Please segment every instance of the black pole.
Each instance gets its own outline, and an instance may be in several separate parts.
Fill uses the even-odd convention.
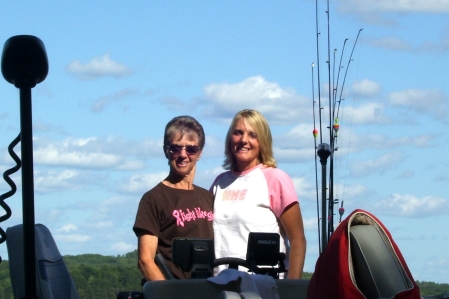
[[[326,191],[326,175],[327,159],[331,153],[330,145],[325,143],[320,143],[317,148],[317,154],[320,158],[320,162],[322,166],[322,188],[321,192],[322,196],[322,204],[321,208],[322,212],[321,218],[322,224],[321,226],[322,232],[321,234],[322,236],[321,245],[322,243],[321,254],[327,246],[328,237],[327,228],[327,223],[326,225],[327,218]]]
[[[26,35],[19,35],[12,37],[5,42],[2,55],[1,68],[4,79],[20,90],[21,140],[22,178],[23,240],[24,266],[25,297],[20,299],[34,299],[38,298],[36,288],[36,269],[35,236],[34,193],[33,163],[32,116],[32,112],[31,89],[44,80],[48,73],[48,61],[44,45],[40,39],[34,36]]]
[[[328,226],[328,237],[329,239],[334,230],[334,225],[333,227],[334,219],[334,159],[335,139],[334,132],[332,126],[330,129],[330,142],[331,142],[330,146],[329,169],[329,190],[328,213],[329,217]]]
[[[329,162],[330,165],[329,170],[329,189],[328,210],[328,237],[329,239],[334,230],[333,221],[334,223],[334,169],[334,155],[333,151],[334,147],[334,143],[332,141],[331,152]]]
[[[22,199],[23,221],[24,266],[25,284],[25,289],[26,299],[30,298],[38,298],[36,292],[36,275],[35,234],[34,191],[33,162],[33,151],[32,128],[32,113],[31,88],[20,88],[20,103],[21,125],[21,148],[22,170]]]

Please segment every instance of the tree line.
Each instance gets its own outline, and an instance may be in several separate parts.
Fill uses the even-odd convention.
[[[64,259],[81,299],[115,299],[117,292],[124,291],[142,291],[141,281],[142,276],[137,267],[137,250],[124,255],[112,256],[104,256],[97,254],[65,255]],[[3,261],[0,265],[0,298],[9,299],[13,299],[13,295],[9,273],[9,266],[8,261]],[[449,284],[445,283],[441,284],[432,282],[421,282],[417,281],[421,294],[425,296],[449,293]],[[310,279],[312,273],[304,273],[304,279]]]
[[[142,291],[141,281],[142,276],[137,267],[137,250],[124,255],[112,256],[104,256],[97,254],[67,255],[63,257],[81,299],[114,299],[119,291]],[[14,299],[9,272],[9,265],[8,261],[3,261],[0,265],[0,298],[9,299]]]

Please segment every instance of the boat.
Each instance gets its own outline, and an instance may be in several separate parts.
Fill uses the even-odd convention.
[[[17,255],[11,255],[10,264],[14,265],[11,272],[16,298],[78,298],[75,287],[50,232],[43,225],[35,224],[34,213],[34,197],[33,174],[31,88],[45,80],[48,72],[48,61],[43,42],[36,37],[25,35],[11,37],[5,44],[2,57],[2,72],[5,79],[20,90],[21,113],[21,133],[10,145],[9,152],[18,165],[7,171],[7,177],[22,167],[22,184],[23,224],[9,228],[6,232],[0,229],[1,241],[10,242],[11,252],[16,251]],[[394,251],[388,250],[391,244],[377,234],[378,230],[372,231],[373,225],[365,225],[360,229],[352,229],[351,239],[357,240],[359,254],[351,260],[352,266],[363,264],[365,268],[359,268],[352,284],[364,285],[375,284],[386,285],[384,277],[390,277],[395,270],[403,274],[406,267],[393,246]],[[242,298],[261,298],[253,292],[244,293],[237,280],[230,280],[225,284],[219,284],[208,278],[184,280],[149,281],[144,284],[142,292],[122,292],[118,297],[153,299],[160,298],[231,298],[234,294]],[[321,213],[320,250],[321,256],[325,255],[326,250],[331,247],[335,238],[333,220],[335,200],[330,195],[327,199],[326,184],[323,183]],[[310,284],[315,282],[311,280],[293,280],[273,279],[280,298],[311,298],[308,294]],[[399,263],[400,267],[392,270],[383,269],[374,276],[366,275],[376,263],[371,261],[369,256],[363,254],[363,248],[372,248],[378,244],[385,245],[384,257],[393,259],[389,266]],[[338,120],[334,117],[335,123],[329,126],[331,139],[329,144],[322,142],[315,146],[317,155],[321,160],[323,182],[326,182],[327,158],[332,165],[332,154],[336,150],[333,132],[338,132]],[[416,286],[410,281],[399,281],[393,285],[395,294],[380,294],[374,298],[391,297],[398,293],[412,289]],[[359,298],[373,298],[372,289],[368,288],[366,293],[356,286]],[[248,261],[236,261],[231,256],[229,260],[214,261],[214,267],[219,263],[240,263],[247,266]],[[21,160],[16,156],[12,148],[21,141]],[[1,198],[0,203],[7,213],[6,217],[11,216],[11,211]],[[449,298],[443,294],[439,297],[432,296],[423,298]],[[11,191],[6,195],[9,196],[15,192],[15,184]],[[330,100],[336,103],[342,102],[334,97]],[[341,217],[344,212],[342,204],[339,210]],[[360,214],[367,215],[364,211],[356,211],[356,215]],[[362,237],[372,236],[367,240]],[[337,94],[329,91],[329,95]],[[341,224],[339,228],[345,228]],[[367,229],[371,232],[363,231]]]

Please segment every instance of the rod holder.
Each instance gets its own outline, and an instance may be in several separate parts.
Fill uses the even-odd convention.
[[[327,226],[326,221],[327,223],[326,200],[326,174],[327,160],[331,153],[331,149],[330,144],[322,143],[317,146],[317,154],[320,158],[320,162],[322,166],[322,186],[321,195],[322,193],[321,220],[322,223],[321,228],[321,232],[322,246],[321,251],[322,253],[327,246],[328,240]]]

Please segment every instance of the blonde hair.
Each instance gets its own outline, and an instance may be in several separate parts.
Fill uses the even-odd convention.
[[[255,110],[249,109],[244,109],[235,115],[229,128],[226,136],[225,145],[225,158],[223,166],[226,169],[236,170],[236,160],[231,150],[230,145],[231,139],[238,121],[242,118],[251,126],[256,134],[260,147],[259,162],[268,167],[276,167],[276,161],[273,156],[272,137],[270,128],[264,116]]]

